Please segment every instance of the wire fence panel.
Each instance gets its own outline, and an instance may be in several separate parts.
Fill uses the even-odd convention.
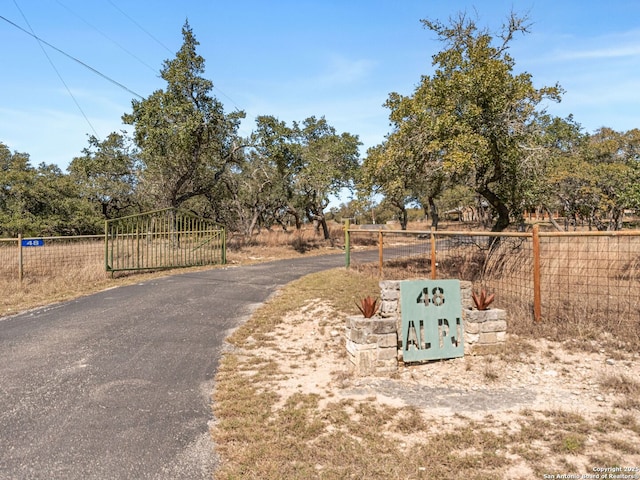
[[[8,279],[18,279],[19,273],[19,263],[18,259],[19,251],[18,246],[19,244],[17,239],[0,239],[0,277]]]
[[[635,330],[640,324],[640,231],[619,232],[523,233],[461,232],[371,231],[350,229],[351,242],[358,248],[380,249],[379,261],[376,265],[356,262],[353,267],[387,279],[433,278],[452,278],[471,281],[476,290],[484,289],[497,293],[495,305],[509,310],[511,314],[554,322],[569,322],[580,324],[581,328],[588,329],[591,322],[624,324]],[[536,272],[536,260],[540,268]]]
[[[87,270],[103,269],[104,259],[104,236],[100,235],[92,236],[44,237],[32,238],[4,239],[0,240],[0,272],[3,278],[12,278],[16,279],[42,277],[54,277],[63,271],[73,272],[79,279],[85,276]]]
[[[518,235],[514,236],[465,234],[460,233],[452,235],[436,235],[436,269],[438,278],[457,278],[472,282],[475,290],[485,289],[491,292],[500,292],[496,297],[496,306],[513,310],[516,304],[520,312],[532,312],[533,306],[533,267],[532,242],[530,237]]]
[[[547,236],[541,234],[541,288],[543,317],[550,320],[578,322],[590,318],[596,318],[603,322],[640,322],[640,235],[575,235]]]

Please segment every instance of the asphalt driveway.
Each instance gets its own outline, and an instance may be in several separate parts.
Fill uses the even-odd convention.
[[[0,320],[0,479],[191,479],[210,479],[215,466],[214,448],[208,430],[212,418],[211,397],[215,373],[226,336],[279,287],[306,274],[344,265],[342,254],[274,262],[244,267],[232,267],[166,277],[107,291]]]

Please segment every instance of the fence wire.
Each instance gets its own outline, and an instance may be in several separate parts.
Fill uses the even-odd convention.
[[[382,237],[380,261],[374,264],[355,261],[350,262],[353,267],[389,279],[433,278],[455,278],[472,282],[476,291],[483,289],[496,294],[495,306],[508,309],[517,315],[534,317],[534,241],[532,233],[442,232],[427,232],[349,230],[352,251],[380,248],[379,241]],[[640,322],[640,232],[609,233],[591,232],[549,233],[541,232],[539,236],[539,278],[541,319],[557,322],[607,321],[632,324]],[[435,255],[431,254],[432,238],[435,246]],[[434,272],[431,265],[435,257]]]
[[[71,272],[79,278],[84,276],[85,270],[104,270],[104,236],[99,234],[94,236],[42,237],[35,239],[0,239],[0,276],[6,279],[19,279],[22,271],[23,278],[46,277],[55,277],[61,272]],[[26,245],[21,247],[21,242]]]
[[[590,318],[597,318],[603,321],[612,322],[640,321],[640,235],[608,235],[588,236],[541,236],[541,288],[543,316],[551,320],[568,321],[581,317]]]

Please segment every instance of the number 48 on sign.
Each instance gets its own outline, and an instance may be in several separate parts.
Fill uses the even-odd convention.
[[[24,247],[39,247],[44,246],[44,240],[42,239],[23,239],[21,242],[21,246]]]

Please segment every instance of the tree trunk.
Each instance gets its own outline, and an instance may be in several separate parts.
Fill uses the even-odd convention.
[[[245,235],[247,239],[251,239],[255,228],[259,218],[259,212],[256,208],[253,213],[251,220],[245,230]]]
[[[408,218],[408,214],[406,208],[403,208],[400,214],[401,231],[402,230],[407,230]]]
[[[296,230],[300,230],[302,225],[300,218],[299,212],[294,208],[290,206],[287,206],[287,213],[288,213],[294,217]]]
[[[553,215],[549,208],[546,206],[543,207],[547,213],[549,217],[549,219],[554,228],[558,231],[562,231],[562,229],[560,226],[553,217]]]
[[[485,186],[478,190],[478,193],[484,197],[495,210],[497,212],[498,216],[495,223],[490,231],[497,232],[502,232],[510,225],[509,210],[506,204],[494,193],[487,187]]]
[[[434,197],[430,196],[429,195],[428,200],[429,208],[431,216],[432,222],[432,227],[433,231],[438,229],[439,220],[439,216],[437,207],[435,203]]]
[[[326,220],[326,219],[323,214],[320,220],[320,223],[322,227],[325,241],[330,239],[330,234]]]

